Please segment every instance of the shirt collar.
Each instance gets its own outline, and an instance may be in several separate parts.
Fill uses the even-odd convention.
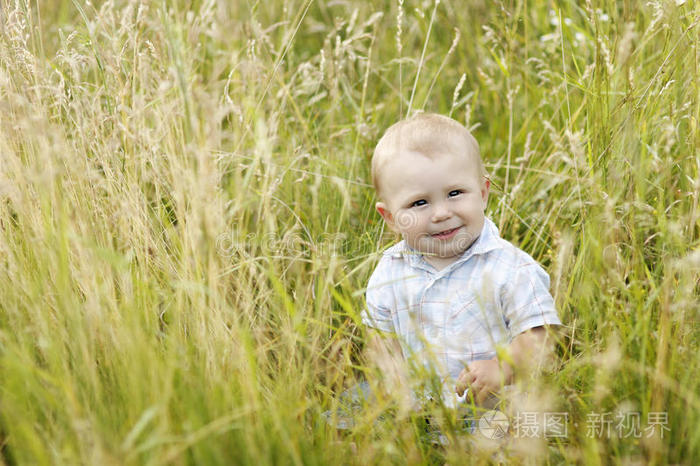
[[[484,225],[479,236],[469,248],[463,252],[458,259],[443,270],[450,269],[459,264],[464,262],[473,256],[487,253],[491,251],[502,247],[500,240],[499,231],[496,225],[490,219],[485,217],[484,221]],[[410,247],[404,240],[386,252],[395,258],[405,258],[412,267],[427,269],[432,270],[433,268],[424,258],[422,254]]]
[[[489,218],[485,218],[481,234],[473,244],[463,253],[462,258],[467,258],[472,255],[483,254],[502,247],[498,228]]]

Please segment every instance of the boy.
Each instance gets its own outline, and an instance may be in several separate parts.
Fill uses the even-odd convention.
[[[389,355],[389,359],[411,359],[438,372],[444,382],[444,388],[461,396],[469,389],[477,404],[482,404],[503,386],[512,382],[515,374],[535,370],[533,361],[547,353],[546,325],[560,325],[550,292],[548,275],[530,256],[499,237],[497,227],[484,216],[490,185],[484,171],[477,142],[465,127],[450,118],[434,114],[418,114],[389,128],[377,145],[372,160],[372,179],[379,199],[376,208],[388,226],[403,237],[402,241],[385,251],[369,281],[366,295],[367,309],[362,313],[365,324],[395,338],[372,338],[370,345],[377,355]],[[497,358],[497,348],[505,349],[505,358]]]

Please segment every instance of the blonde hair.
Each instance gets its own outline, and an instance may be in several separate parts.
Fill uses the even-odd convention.
[[[379,141],[374,151],[371,163],[371,171],[372,181],[377,194],[381,197],[380,175],[383,167],[388,161],[408,152],[416,152],[428,157],[432,157],[436,154],[462,154],[466,157],[470,157],[476,164],[481,176],[486,175],[481,158],[477,141],[465,127],[453,119],[442,115],[431,113],[420,113],[412,117],[393,124],[384,134]]]

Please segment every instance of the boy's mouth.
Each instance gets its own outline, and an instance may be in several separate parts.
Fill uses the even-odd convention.
[[[440,239],[447,239],[455,235],[457,232],[461,227],[457,227],[452,229],[442,231],[431,235],[433,238]]]

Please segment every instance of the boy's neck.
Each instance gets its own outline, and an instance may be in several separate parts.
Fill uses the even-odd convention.
[[[462,255],[453,256],[448,258],[444,258],[431,255],[424,254],[423,257],[427,263],[434,267],[438,271],[440,271],[447,267],[459,259]]]

